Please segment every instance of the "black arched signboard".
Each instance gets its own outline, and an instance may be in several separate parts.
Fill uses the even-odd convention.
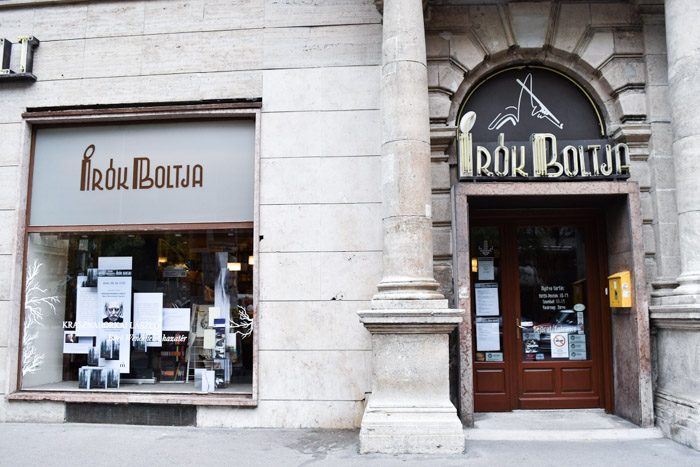
[[[583,89],[563,74],[543,67],[523,66],[508,69],[495,73],[476,86],[466,98],[459,115],[458,144],[459,175],[461,180],[514,181],[542,180],[625,179],[629,177],[629,150],[625,143],[614,143],[606,138],[604,122],[596,105]]]

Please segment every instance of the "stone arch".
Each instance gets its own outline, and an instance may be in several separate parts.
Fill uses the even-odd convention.
[[[635,127],[633,132],[639,132],[639,124],[646,121],[645,68],[641,21],[637,8],[631,3],[593,3],[563,4],[557,1],[535,4],[514,2],[485,5],[447,5],[429,4],[426,19],[426,36],[431,112],[431,123],[434,129],[441,127],[454,128],[456,114],[470,88],[492,72],[514,65],[535,64],[551,68],[567,74],[590,94],[603,114],[609,135],[625,139],[630,127]]]
[[[453,96],[446,120],[447,126],[455,126],[459,110],[464,100],[473,87],[492,74],[503,69],[519,65],[537,65],[546,67],[563,73],[584,89],[593,100],[600,111],[608,132],[609,136],[620,126],[624,111],[618,100],[614,98],[614,92],[612,87],[605,77],[598,74],[589,66],[585,63],[575,62],[566,53],[559,51],[561,55],[554,53],[554,51],[540,52],[528,50],[519,50],[515,51],[509,51],[482,63],[465,76]]]

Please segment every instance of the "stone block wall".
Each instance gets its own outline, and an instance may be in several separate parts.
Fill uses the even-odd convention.
[[[259,200],[260,253],[256,267],[259,272],[259,407],[252,409],[199,407],[197,421],[201,426],[358,427],[369,385],[370,338],[355,312],[366,307],[381,276],[382,254],[380,160],[379,69],[381,61],[381,17],[372,0],[308,2],[261,0],[240,0],[31,2],[11,0],[0,6],[0,36],[15,42],[18,35],[32,34],[42,41],[33,59],[37,83],[0,83],[0,343],[0,394],[15,391],[19,326],[23,231],[29,155],[29,128],[21,117],[26,108],[184,102],[223,99],[262,99]],[[63,403],[10,402],[0,399],[0,421],[62,421]],[[14,46],[12,68],[16,68],[20,50]]]

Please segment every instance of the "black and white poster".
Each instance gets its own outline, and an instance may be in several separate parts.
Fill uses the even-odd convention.
[[[97,340],[97,344],[100,354],[100,365],[109,368],[116,368],[122,373],[129,373],[130,367],[131,311],[132,307],[131,298],[132,279],[131,274],[131,257],[100,257],[98,261],[97,296],[97,318],[99,325]]]

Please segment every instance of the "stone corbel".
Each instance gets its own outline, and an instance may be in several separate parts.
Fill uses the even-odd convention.
[[[632,160],[647,160],[649,153],[649,143],[651,136],[651,125],[647,123],[623,123],[612,131],[611,136],[615,142],[623,142],[627,144],[630,149],[630,156]]]
[[[449,161],[451,154],[451,149],[456,140],[457,130],[455,126],[431,126],[430,134],[431,152],[431,162],[438,162]]]

